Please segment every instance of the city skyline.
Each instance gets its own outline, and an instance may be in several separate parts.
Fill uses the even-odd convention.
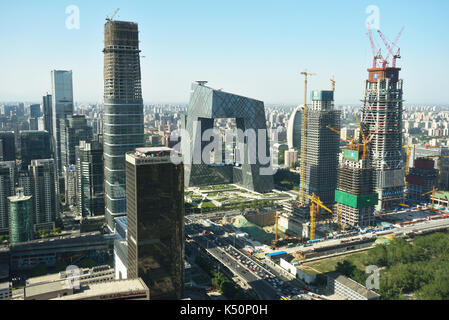
[[[73,4],[79,9],[79,29],[67,29],[66,22],[71,13],[65,13],[71,3],[60,3],[45,7],[25,1],[28,10],[23,11],[20,6],[9,6],[4,3],[0,4],[1,24],[5,29],[14,19],[20,19],[23,23],[2,36],[2,40],[9,45],[9,50],[0,53],[0,59],[4,64],[2,68],[8,76],[0,78],[0,96],[7,101],[40,101],[43,94],[51,90],[50,69],[73,70],[74,101],[102,103],[102,32],[105,17],[120,8],[115,20],[139,22],[142,60],[142,87],[144,103],[187,103],[190,83],[196,80],[208,80],[212,86],[260,99],[269,104],[300,104],[303,99],[300,71],[307,69],[319,75],[310,79],[310,89],[330,89],[329,77],[334,76],[337,82],[335,104],[360,104],[363,80],[367,73],[360,71],[369,67],[372,55],[364,24],[370,13],[365,12],[371,4],[379,8],[380,28],[390,41],[394,38],[404,24],[405,30],[399,42],[403,56],[400,65],[404,67],[401,73],[407,84],[403,94],[407,97],[405,104],[445,104],[449,99],[449,94],[439,89],[449,84],[444,74],[448,64],[445,54],[449,45],[441,40],[449,23],[443,16],[449,4],[441,1],[432,6],[423,4],[408,7],[404,1],[392,3],[382,1],[339,4],[329,2],[317,4],[288,1],[278,4],[248,2],[219,4],[215,3],[186,4],[176,0],[168,4],[136,1],[129,5],[119,1],[90,3],[83,0]],[[416,68],[430,51],[432,58],[425,61],[425,68]],[[431,78],[442,86],[434,86],[433,82],[421,80]],[[381,40],[377,36],[376,43],[386,51]],[[320,12],[323,18],[318,18],[309,12]],[[20,89],[25,86],[29,89],[26,94]],[[39,16],[40,23],[34,23]]]

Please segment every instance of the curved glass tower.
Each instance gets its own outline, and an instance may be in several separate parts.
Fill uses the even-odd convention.
[[[138,35],[138,24],[130,22],[107,20],[104,31],[104,101],[103,118],[105,194],[105,200],[106,208],[105,215],[108,228],[112,231],[115,225],[114,218],[126,215],[125,159],[126,153],[144,145],[143,103],[141,91],[140,55]]]

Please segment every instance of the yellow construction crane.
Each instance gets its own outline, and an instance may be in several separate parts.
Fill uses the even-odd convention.
[[[341,138],[341,132],[338,130],[328,125],[326,125],[326,129],[327,128],[336,133],[340,136],[340,140]],[[350,141],[349,142],[349,144],[352,145],[355,139],[355,138],[354,136],[351,140],[347,139],[341,139],[344,140],[346,142]]]
[[[306,71],[304,71],[299,74],[304,75],[304,97],[303,120],[302,128],[301,149],[301,166],[300,189],[300,202],[303,206],[305,202],[304,192],[305,176],[305,164],[306,142],[306,137],[307,115],[307,82],[308,76],[317,75],[314,73],[309,73]]]
[[[113,19],[120,9],[121,8],[117,8],[110,18],[108,17],[106,17],[107,22],[108,21],[112,21]]]
[[[435,186],[434,186],[431,191],[426,192],[420,195],[422,196],[426,195],[430,193],[432,193],[432,205],[431,209],[434,210],[434,206],[435,192],[436,191]]]
[[[359,126],[361,136],[363,141],[362,144],[363,148],[362,159],[364,159],[366,155],[367,147],[367,146],[371,141],[374,136],[375,133],[376,135],[380,127],[386,121],[384,120],[382,121],[375,130],[375,131],[371,133],[367,136],[365,136],[364,131],[362,127],[362,125],[356,113],[354,113],[355,117],[356,120]]]
[[[332,90],[334,93],[335,89],[335,80],[333,75],[331,79],[330,77],[330,79],[332,86]]]
[[[326,210],[332,214],[332,211],[323,204],[318,196],[313,193],[312,192],[312,196],[308,195],[306,196],[311,200],[310,207],[310,237],[309,235],[310,240],[314,240],[315,238],[315,231],[318,220],[318,217],[319,209],[322,208]]]
[[[275,219],[275,238],[272,242],[272,248],[275,248],[278,240],[278,213],[276,210]]]
[[[409,172],[410,157],[411,149],[410,145],[406,145],[408,146],[403,146],[403,148],[406,148],[406,160],[405,177],[407,177]],[[405,188],[407,192],[408,185],[407,178],[405,181]]]
[[[399,203],[400,206],[406,207],[410,207],[411,206],[403,203]]]

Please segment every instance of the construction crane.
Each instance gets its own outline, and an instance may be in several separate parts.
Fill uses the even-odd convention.
[[[372,50],[373,56],[373,68],[376,68],[377,66],[377,60],[383,61],[384,60],[381,54],[381,49],[377,50],[377,48],[376,48],[372,34],[371,26],[369,22],[367,20],[367,24],[368,32],[367,34],[369,38]]]
[[[300,189],[300,197],[299,201],[303,206],[305,202],[304,192],[305,176],[305,164],[306,142],[306,137],[307,115],[307,82],[308,76],[317,75],[314,73],[309,73],[306,71],[304,71],[299,74],[304,75],[304,97],[303,120],[302,128],[301,149],[301,166]]]
[[[328,125],[326,125],[326,129],[327,128],[336,133],[340,136],[340,139],[346,142],[350,142],[349,143],[351,146],[354,142],[355,138],[354,136],[350,141],[349,139],[345,139],[341,138],[341,132],[338,130]]]
[[[405,27],[403,26],[400,31],[392,45],[389,44],[386,38],[380,30],[377,30],[385,46],[389,52],[387,56],[383,61],[383,67],[384,67],[389,63],[388,60],[391,54],[391,56],[393,56],[392,64],[392,68],[396,66],[396,60],[397,58],[401,58],[400,53],[400,49],[399,47],[396,53],[393,52],[393,48],[392,47],[396,46],[397,43]]]
[[[410,205],[404,204],[403,203],[399,203],[400,206],[405,207],[410,207]]]
[[[312,192],[312,196],[308,195],[306,196],[311,200],[310,207],[310,237],[309,235],[310,240],[314,240],[315,238],[315,231],[318,220],[318,214],[321,207],[332,214],[332,211],[323,204],[318,196],[313,193]]]
[[[363,142],[362,141],[363,148],[362,159],[364,159],[366,155],[367,146],[371,141],[375,134],[377,134],[380,128],[380,126],[382,126],[385,121],[385,119],[381,122],[375,130],[374,132],[368,134],[370,135],[366,136],[365,137],[364,131],[362,127],[362,125],[356,113],[354,113],[356,120],[359,126],[359,127]]]
[[[405,173],[405,177],[407,177],[409,173],[410,158],[411,150],[411,146],[409,145],[405,146],[402,147],[405,148],[406,148],[406,164]],[[406,178],[405,183],[405,189],[407,192],[408,186],[408,182]]]
[[[330,79],[332,86],[332,90],[334,93],[335,89],[335,80],[333,75],[331,79],[330,77]]]
[[[275,218],[275,238],[272,242],[272,248],[275,248],[278,240],[278,211],[276,211]]]
[[[109,19],[109,17],[106,17],[107,22],[108,21],[112,21],[114,17],[115,17],[118,12],[120,8],[117,8]]]

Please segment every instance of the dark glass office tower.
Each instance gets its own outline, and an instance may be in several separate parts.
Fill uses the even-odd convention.
[[[9,222],[9,227],[10,243],[15,244],[15,243],[26,242],[32,240],[34,232],[33,231],[32,200],[32,196],[25,196],[19,187],[18,190],[17,195],[8,197],[9,203],[9,209],[10,213]]]
[[[151,299],[181,299],[183,295],[184,273],[184,200],[183,164],[173,164],[170,159],[170,148],[161,147],[153,148],[137,148],[135,152],[126,153],[126,175],[128,242],[128,278],[134,278],[141,277],[149,288]]]
[[[80,141],[80,145],[76,147],[76,166],[78,183],[77,184],[78,191],[77,194],[77,204],[79,212],[81,213],[83,217],[90,216],[97,216],[104,215],[105,208],[104,207],[104,180],[103,157],[103,147],[99,141]]]
[[[0,133],[0,161],[15,161],[16,157],[15,135],[13,131],[3,131],[1,132]]]
[[[44,130],[48,131],[51,135],[53,135],[53,131],[52,106],[52,96],[48,94],[44,96],[43,95],[42,114],[43,112],[44,124]]]
[[[47,131],[25,130],[27,131],[20,131],[20,138],[22,161],[22,168],[25,169],[31,164],[31,160],[40,159],[47,159],[52,158],[52,156],[50,144],[51,138]]]
[[[114,218],[126,215],[125,157],[126,153],[144,145],[143,104],[141,90],[141,81],[138,32],[138,24],[131,22],[115,21],[109,20],[105,23],[104,36],[104,103],[103,116],[105,188],[106,209],[105,216],[109,230],[114,230]]]

